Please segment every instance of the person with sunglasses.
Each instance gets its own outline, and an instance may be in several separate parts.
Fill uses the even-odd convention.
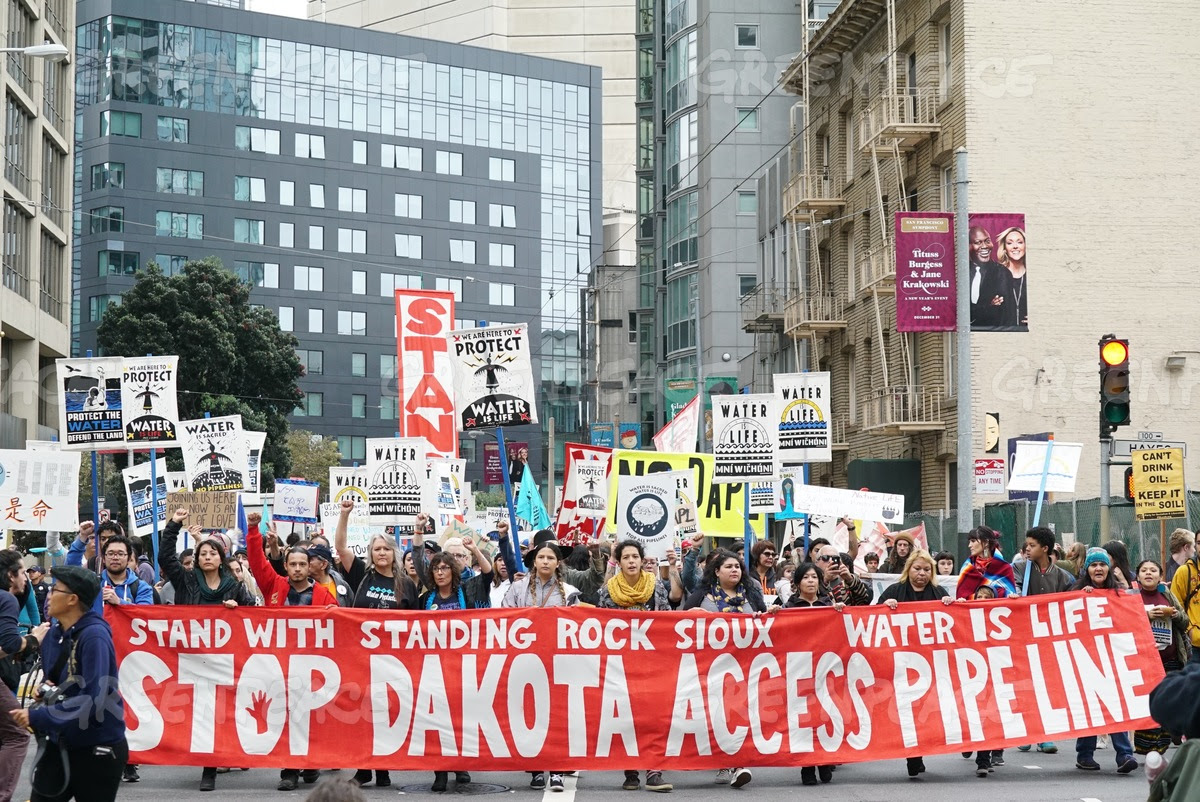
[[[845,565],[836,547],[829,544],[821,545],[815,560],[818,567],[823,571],[826,588],[831,601],[850,606],[866,606],[871,604],[873,594],[871,588],[859,578]]]

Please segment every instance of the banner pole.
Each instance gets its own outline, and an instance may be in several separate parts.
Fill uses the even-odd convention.
[[[750,482],[743,482],[744,504],[744,558],[748,577],[753,575],[754,566],[752,565],[751,550],[754,543],[754,535],[753,526],[750,517]]]
[[[519,547],[519,541],[511,479],[509,473],[509,464],[504,436],[503,427],[497,426],[496,435],[501,466],[502,478],[511,532],[514,542],[514,553],[518,553]],[[530,470],[527,463],[523,470]]]
[[[814,562],[810,552],[810,543],[811,515],[806,512],[803,527],[804,547],[805,561],[810,562]],[[805,484],[809,484],[809,466],[807,462],[803,464],[802,478]]]
[[[1045,459],[1039,487],[1032,526],[1039,527],[1048,475],[1050,468],[1052,450],[1054,441],[1048,439]],[[1032,570],[1027,559],[1025,574],[1022,586],[1022,596],[1028,595],[1028,588]],[[1020,551],[1020,543],[1014,549]],[[1012,555],[1015,559],[1016,554]]]
[[[159,531],[157,511],[158,505],[156,461],[157,450],[152,448],[149,453],[150,461],[151,494],[152,498],[151,510],[152,532],[152,546],[153,556],[151,561],[156,583],[159,578],[158,558],[159,546]]]

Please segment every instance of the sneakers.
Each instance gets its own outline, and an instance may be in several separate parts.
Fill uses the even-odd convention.
[[[993,754],[990,763],[991,767],[1001,767],[1005,765],[1005,761],[1002,755],[998,754]]]
[[[1032,745],[1023,745],[1017,747],[1018,751],[1023,752],[1028,752],[1032,749]],[[1041,751],[1040,745],[1038,750]]]
[[[720,769],[718,772],[714,781],[715,784],[729,784],[732,778],[732,773],[730,769]]]
[[[742,768],[736,768],[732,770],[730,785],[734,788],[741,788],[748,784],[752,781],[752,774],[748,769]]]
[[[976,777],[982,778],[986,778],[989,773],[989,769],[983,766],[977,766],[976,773],[975,771]]]
[[[138,772],[138,766],[134,764],[127,764],[123,771],[123,781],[131,783],[135,783],[140,781],[140,776]]]
[[[534,790],[544,790],[546,787],[546,774],[542,772],[532,773],[530,784],[530,788]]]
[[[355,772],[353,779],[360,787],[370,783],[372,781],[373,775],[372,771],[368,769],[362,769]]]
[[[213,791],[215,788],[215,779],[217,772],[216,767],[207,767],[203,769],[201,780],[199,786],[199,790],[203,792]]]
[[[625,773],[625,779],[621,789],[631,791],[636,791],[640,789],[639,775],[637,771],[627,771]]]
[[[549,778],[549,790],[552,792],[562,792],[565,790],[563,776],[561,773],[550,773]]]
[[[822,783],[828,783],[832,781],[834,767],[831,765],[822,765],[817,767],[819,778]],[[924,771],[923,760],[920,767],[920,771]]]
[[[1116,773],[1124,775],[1132,772],[1139,768],[1139,764],[1136,759],[1132,757],[1128,757],[1120,764]]]
[[[469,772],[456,772],[455,782],[459,785],[471,784],[471,777]]]
[[[447,791],[448,785],[448,772],[435,772],[435,779],[431,787],[431,791],[437,793],[443,793]]]
[[[1037,744],[1037,751],[1046,754],[1057,754],[1058,748],[1055,743],[1049,742]]]
[[[282,778],[277,786],[277,790],[282,791],[293,791],[297,789],[299,784],[297,776],[289,776],[288,777]]]
[[[818,783],[815,767],[809,766],[801,768],[801,783],[805,786],[816,786]]]
[[[647,775],[645,787],[647,791],[664,793],[673,791],[673,786],[669,783],[663,782],[662,773],[658,771],[647,772]]]
[[[1101,767],[1094,759],[1081,759],[1077,759],[1076,766],[1077,769],[1088,771],[1099,771]]]

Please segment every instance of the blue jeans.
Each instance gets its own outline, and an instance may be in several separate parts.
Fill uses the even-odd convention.
[[[1115,752],[1115,758],[1118,766],[1134,756],[1128,733],[1124,732],[1109,733],[1110,742]],[[1076,745],[1077,759],[1081,761],[1088,760],[1093,760],[1098,736],[1088,736],[1077,738]]]

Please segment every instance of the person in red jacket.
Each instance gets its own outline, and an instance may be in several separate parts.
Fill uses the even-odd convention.
[[[309,574],[309,559],[305,548],[291,547],[285,555],[286,578],[276,573],[265,555],[262,534],[259,527],[262,518],[260,513],[247,513],[246,548],[252,574],[264,597],[265,606],[274,607],[293,606],[338,606],[337,599],[322,585],[313,583]],[[297,790],[302,772],[305,783],[314,783],[319,777],[319,770],[282,769],[280,773],[280,782],[277,788],[282,791]]]
[[[274,607],[311,605],[320,606],[329,605],[338,606],[337,600],[324,586],[311,582],[307,551],[299,547],[291,547],[285,556],[286,578],[275,573],[264,552],[262,535],[259,529],[261,513],[247,513],[246,543],[251,572],[264,596],[266,606]]]

